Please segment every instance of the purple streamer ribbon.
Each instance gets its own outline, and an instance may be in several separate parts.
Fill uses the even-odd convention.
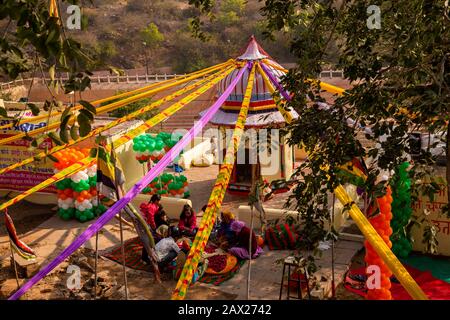
[[[283,96],[287,101],[291,101],[291,97],[290,96],[287,92],[281,85],[275,77],[270,71],[264,63],[260,63],[260,65],[273,84],[274,84],[277,89]]]
[[[248,62],[241,70],[225,91],[192,128],[177,143],[172,149],[168,151],[158,163],[122,198],[119,200],[92,224],[52,261],[42,269],[7,300],[16,300],[19,298],[32,287],[67,258],[76,250],[94,235],[110,220],[118,213],[134,198],[175,159],[178,155],[203,128],[211,119],[228,97],[236,86],[246,69],[252,66],[252,62]]]

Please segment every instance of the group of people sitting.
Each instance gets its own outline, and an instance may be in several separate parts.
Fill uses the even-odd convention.
[[[226,211],[228,212],[222,212],[220,222],[216,227],[212,239],[219,247],[228,252],[241,259],[250,259],[249,249],[251,240],[251,255],[252,259],[257,257],[263,252],[262,248],[258,246],[257,238],[253,230],[246,226],[245,223],[236,219],[233,213]]]
[[[179,241],[182,237],[193,239],[197,232],[197,221],[195,212],[189,204],[184,205],[177,226],[171,226],[169,219],[161,204],[161,196],[154,193],[148,203],[141,204],[140,209],[144,218],[151,230],[156,242],[155,248],[159,269],[163,270],[183,251],[186,255],[190,248],[185,245],[176,243],[178,242],[186,244],[185,241]],[[251,250],[252,258],[255,258],[261,254],[262,250],[258,245],[255,233],[241,221],[237,220],[231,212],[222,212],[220,221],[215,226],[213,233],[212,240],[217,246],[241,259],[250,259],[249,249],[251,239]],[[142,260],[147,263],[150,263],[149,257],[145,248],[143,248],[142,255]],[[206,204],[201,210],[206,212]]]

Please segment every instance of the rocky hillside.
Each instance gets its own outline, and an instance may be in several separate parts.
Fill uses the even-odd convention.
[[[75,30],[69,31],[71,35],[83,42],[87,50],[95,54],[106,63],[126,69],[145,68],[148,64],[149,72],[167,72],[182,73],[202,68],[238,55],[252,34],[256,36],[260,42],[272,56],[281,62],[291,62],[293,58],[289,56],[288,41],[279,40],[275,43],[268,40],[264,42],[262,35],[263,25],[259,9],[261,5],[258,0],[217,0],[216,19],[212,24],[208,22],[206,30],[210,40],[205,43],[192,37],[189,28],[189,20],[196,15],[195,8],[189,5],[187,0],[94,0],[92,5],[88,0],[82,9],[82,30]],[[101,69],[102,66],[96,65],[92,69]],[[63,19],[68,16],[63,9]]]

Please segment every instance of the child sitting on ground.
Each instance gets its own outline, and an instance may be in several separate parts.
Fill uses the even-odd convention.
[[[183,236],[184,235],[190,237],[194,237],[197,231],[196,218],[196,216],[193,210],[190,205],[186,204],[185,204],[181,213],[179,222],[178,226]]]
[[[158,228],[163,225],[170,226],[168,217],[165,211],[163,210],[159,210],[155,215],[154,219],[156,226],[156,228]]]
[[[155,249],[156,255],[158,259],[158,266],[161,271],[164,271],[171,262],[176,259],[181,250],[177,244],[176,241],[180,236],[179,232],[175,231],[174,228],[170,228],[165,225],[163,225],[158,228],[158,232],[163,238],[156,244]]]

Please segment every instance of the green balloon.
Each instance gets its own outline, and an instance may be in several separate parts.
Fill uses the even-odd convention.
[[[155,148],[157,151],[161,151],[164,147],[164,142],[161,140],[156,140],[155,144]]]
[[[156,143],[155,145],[155,140],[150,140],[148,145],[148,149],[150,152],[154,151],[155,147]]]
[[[90,220],[94,218],[94,212],[90,209],[85,211],[85,215],[88,220]]]

